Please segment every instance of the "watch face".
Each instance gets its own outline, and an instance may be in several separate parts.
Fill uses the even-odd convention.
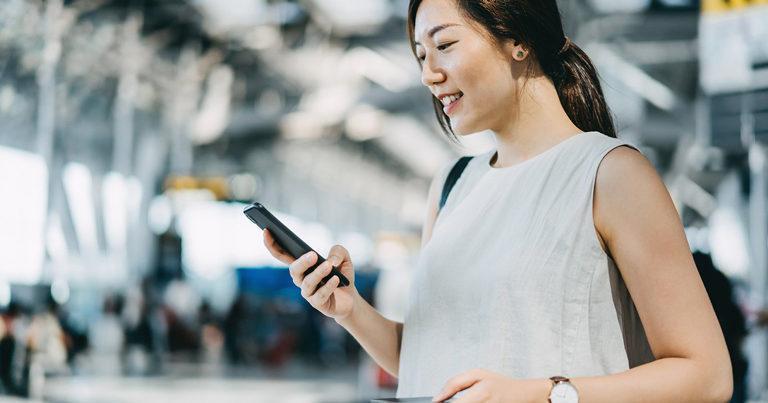
[[[563,382],[564,383],[559,383],[553,387],[550,396],[550,401],[553,403],[578,403],[578,395],[577,391],[574,386],[569,383]]]

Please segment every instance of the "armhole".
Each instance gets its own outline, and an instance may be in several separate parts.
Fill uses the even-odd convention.
[[[590,193],[588,205],[589,212],[588,217],[589,225],[592,234],[591,238],[598,251],[612,260],[613,259],[607,248],[603,248],[602,239],[596,227],[595,218],[595,208],[594,203],[596,187],[596,183],[599,170],[603,160],[609,153],[617,148],[624,146],[635,150],[643,154],[636,146],[628,143],[614,144],[601,153],[594,168],[590,171],[592,172]]]

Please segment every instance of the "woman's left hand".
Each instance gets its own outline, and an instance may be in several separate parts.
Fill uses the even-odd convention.
[[[463,395],[454,402],[459,403],[489,403],[493,402],[516,403],[540,403],[546,401],[550,385],[548,380],[533,379],[527,380],[514,379],[492,372],[480,369],[475,369],[456,376],[450,379],[439,393],[434,397],[433,401],[438,402],[446,400],[459,392],[464,391]]]

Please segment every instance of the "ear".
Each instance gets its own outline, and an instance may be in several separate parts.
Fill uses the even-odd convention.
[[[527,57],[529,52],[522,42],[516,40],[512,40],[507,42],[504,46],[505,53],[513,60],[520,62],[524,61]]]

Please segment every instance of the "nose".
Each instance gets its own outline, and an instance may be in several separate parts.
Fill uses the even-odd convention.
[[[441,68],[434,66],[431,62],[429,57],[427,57],[422,66],[421,79],[423,86],[429,87],[443,82],[446,78],[445,72]]]

